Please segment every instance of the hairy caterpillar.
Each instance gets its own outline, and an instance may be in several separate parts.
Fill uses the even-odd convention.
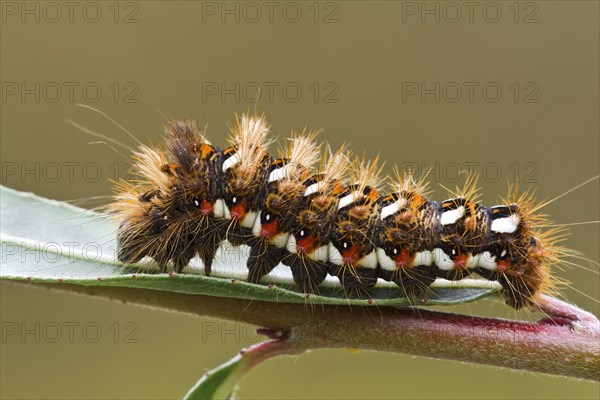
[[[390,179],[393,189],[389,195],[382,194],[382,169],[377,160],[371,162],[358,158],[342,148],[334,153],[316,144],[314,133],[294,134],[277,159],[268,154],[270,128],[263,115],[245,113],[230,126],[229,147],[223,150],[211,145],[192,121],[170,121],[166,127],[166,150],[143,146],[134,154],[139,180],[117,182],[116,200],[109,208],[119,224],[117,257],[123,263],[132,263],[151,256],[165,272],[171,263],[175,272],[179,272],[198,254],[208,275],[217,249],[225,239],[235,245],[247,244],[251,249],[247,263],[249,282],[257,283],[279,263],[289,266],[297,286],[307,294],[315,291],[328,274],[338,277],[348,297],[368,297],[378,278],[395,282],[411,300],[425,298],[431,283],[438,277],[458,281],[473,273],[500,283],[505,301],[516,309],[535,303],[536,296],[551,289],[553,284],[549,270],[563,249],[557,245],[558,229],[542,230],[545,219],[529,194],[518,195],[515,189],[498,206],[486,207],[477,203],[476,179],[471,177],[449,200],[438,202],[426,198],[427,186],[423,180],[416,182],[412,176],[397,174]]]

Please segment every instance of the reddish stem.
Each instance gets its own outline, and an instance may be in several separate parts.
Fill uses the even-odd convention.
[[[505,367],[600,381],[600,323],[593,315],[556,299],[546,296],[540,299],[539,308],[551,318],[538,323],[531,323],[453,314],[414,308],[321,306],[308,307],[300,304],[279,303],[176,293],[153,290],[112,287],[42,284],[49,287],[112,298],[143,305],[244,322],[269,328],[260,331],[276,339],[281,331],[286,338],[282,343],[292,343],[295,353],[314,348],[356,348],[403,353]]]

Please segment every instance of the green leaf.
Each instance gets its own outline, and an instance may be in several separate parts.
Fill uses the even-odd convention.
[[[329,278],[319,288],[319,293],[308,298],[295,290],[291,274],[282,267],[264,278],[265,284],[256,285],[245,282],[247,249],[223,246],[213,266],[213,274],[209,277],[202,275],[200,262],[196,260],[181,274],[160,274],[152,262],[130,266],[123,265],[115,259],[116,227],[106,215],[86,210],[63,203],[20,192],[0,186],[1,207],[0,212],[1,224],[0,235],[2,258],[0,268],[0,279],[9,280],[74,284],[79,285],[141,288],[189,294],[194,294],[289,303],[302,303],[342,305],[402,306],[411,304],[392,283],[378,283],[371,300],[345,299],[339,283],[333,278]],[[465,280],[458,283],[442,281],[434,283],[431,297],[422,305],[453,305],[476,300],[496,292],[498,286],[490,282],[479,280]]]
[[[238,355],[226,363],[204,374],[201,378],[188,392],[183,400],[201,400],[228,399],[233,398],[238,384],[250,370],[268,359],[276,356],[300,354],[305,350],[297,346],[297,344],[285,337],[260,343],[259,343],[241,351]]]
[[[236,357],[214,369],[204,374],[194,387],[185,395],[184,400],[201,400],[228,399],[232,398],[237,384],[245,372],[242,363],[243,359],[241,355],[237,355]]]

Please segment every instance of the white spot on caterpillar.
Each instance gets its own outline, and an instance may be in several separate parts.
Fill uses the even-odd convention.
[[[508,217],[496,219],[492,221],[491,228],[492,231],[498,233],[512,233],[516,231],[518,227],[520,220],[519,216],[516,214],[512,214]]]
[[[257,215],[257,212],[248,212],[244,217],[240,223],[241,226],[248,228],[252,228],[256,219]]]
[[[407,203],[407,199],[403,198],[405,197],[400,197],[397,201],[382,208],[381,213],[380,219],[383,220],[389,216],[392,215],[396,214],[400,209],[402,207]]]
[[[433,251],[433,256],[436,266],[441,270],[449,271],[454,269],[455,265],[451,258],[440,248],[435,248]]]
[[[315,193],[319,191],[321,187],[321,182],[317,182],[307,187],[304,194],[304,197],[310,196],[310,195]]]
[[[490,252],[488,251],[484,251],[480,256],[478,260],[478,266],[485,269],[492,271],[496,271],[497,265],[495,261],[495,256],[492,256]]]
[[[241,153],[237,152],[234,154],[226,160],[224,162],[222,168],[223,172],[227,171],[230,168],[236,165],[240,160],[240,154]]]
[[[285,247],[286,247],[287,251],[293,254],[296,254],[297,252],[297,246],[295,236],[292,234],[290,234]]]
[[[389,271],[394,271],[396,268],[396,264],[394,260],[388,256],[382,248],[377,248],[377,257],[379,266],[383,269]]]
[[[361,198],[361,196],[360,192],[356,191],[355,191],[350,194],[340,199],[338,206],[338,210],[339,210],[355,202],[359,199]]]
[[[477,267],[479,263],[479,260],[481,256],[480,254],[476,254],[472,255],[473,254],[468,254],[467,262],[466,264],[466,268],[471,269],[473,269]]]
[[[252,232],[253,236],[257,237],[261,237],[262,226],[261,219],[261,213],[260,209],[257,213],[257,215],[256,219],[252,228]]]
[[[376,268],[378,264],[377,259],[377,255],[376,250],[373,250],[373,251],[359,260],[355,263],[355,266],[371,269],[375,269]]]
[[[433,261],[433,255],[431,251],[430,251],[424,250],[426,251],[418,252],[416,253],[414,258],[410,266],[412,267],[424,265],[424,266],[428,266],[432,265]]]
[[[288,164],[280,168],[274,170],[270,173],[268,181],[270,183],[276,181],[278,181],[289,175],[289,173],[290,165]]]
[[[329,262],[335,265],[342,265],[343,263],[343,258],[341,254],[333,244],[331,241],[328,246],[328,258]]]
[[[440,220],[441,225],[446,225],[453,224],[458,220],[463,217],[465,213],[465,209],[464,206],[461,206],[454,210],[450,210],[443,213],[442,214]]]
[[[400,208],[396,201],[393,203],[382,208],[381,213],[380,219],[383,220],[389,216],[392,215],[396,214],[399,210]]]
[[[271,244],[278,248],[285,248],[288,241],[290,234],[291,233],[283,232],[274,236],[270,241]]]
[[[308,254],[308,257],[312,259],[313,260],[318,261],[327,262],[328,258],[328,247],[329,246],[325,245],[316,249],[312,252]]]
[[[217,199],[214,204],[213,207],[213,211],[216,218],[225,218],[230,219],[230,218],[229,211],[223,199]],[[229,216],[226,216],[225,208],[226,210],[227,208],[227,215],[229,215]]]

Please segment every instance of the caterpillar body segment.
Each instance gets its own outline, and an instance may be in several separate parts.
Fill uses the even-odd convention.
[[[282,261],[287,253],[286,248],[290,235],[293,230],[295,216],[300,209],[306,188],[305,182],[309,179],[314,165],[317,161],[319,149],[314,140],[316,134],[310,134],[306,136],[294,136],[283,153],[283,157],[276,160],[271,164],[266,185],[266,192],[261,202],[259,212],[252,229],[253,238],[250,242],[251,248],[248,263],[249,274],[248,281],[258,283],[263,276],[267,274]]]
[[[353,164],[353,176],[352,181],[339,196],[338,210],[335,217],[329,245],[328,259],[330,266],[329,273],[339,278],[347,297],[366,297],[377,282],[378,274],[378,267],[376,243],[376,230],[379,218],[381,194],[377,188],[380,180],[381,168],[377,166],[377,159],[373,163],[356,159]]]
[[[232,136],[229,140],[231,146],[223,151],[221,199],[223,214],[219,216],[229,221],[225,232],[227,240],[234,245],[246,244],[252,236],[252,229],[258,215],[260,204],[266,193],[266,182],[273,159],[267,152],[268,143],[267,136],[269,132],[269,126],[263,116],[245,114],[240,117],[236,117],[236,123],[231,128]]]
[[[343,181],[350,166],[347,155],[341,148],[336,154],[329,154],[320,173],[312,176],[304,182],[305,189],[298,207],[294,210],[290,236],[286,244],[287,255],[283,258],[282,263],[290,267],[294,281],[304,293],[310,293],[325,279],[330,268],[329,261],[329,245],[335,218],[338,211],[339,197],[345,189]]]
[[[220,216],[219,205],[222,197],[221,170],[223,162],[223,152],[218,148],[211,145],[200,133],[195,123],[189,121],[185,122],[171,121],[167,127],[167,147],[175,160],[177,167],[164,169],[165,173],[171,177],[173,184],[171,196],[176,203],[175,208],[186,222],[185,228],[179,228],[184,236],[188,252],[195,250],[203,261],[206,274],[210,274],[212,262],[219,246],[225,238],[224,230],[225,222]],[[189,261],[181,264],[175,269],[178,273]]]
[[[385,280],[395,282],[405,293],[409,298],[420,299],[425,297],[431,284],[435,281],[438,270],[433,260],[434,250],[439,240],[440,234],[439,222],[440,212],[437,202],[425,199],[422,195],[423,191],[408,179],[400,190],[385,197],[382,202],[377,241],[377,252],[379,269],[379,277]]]

